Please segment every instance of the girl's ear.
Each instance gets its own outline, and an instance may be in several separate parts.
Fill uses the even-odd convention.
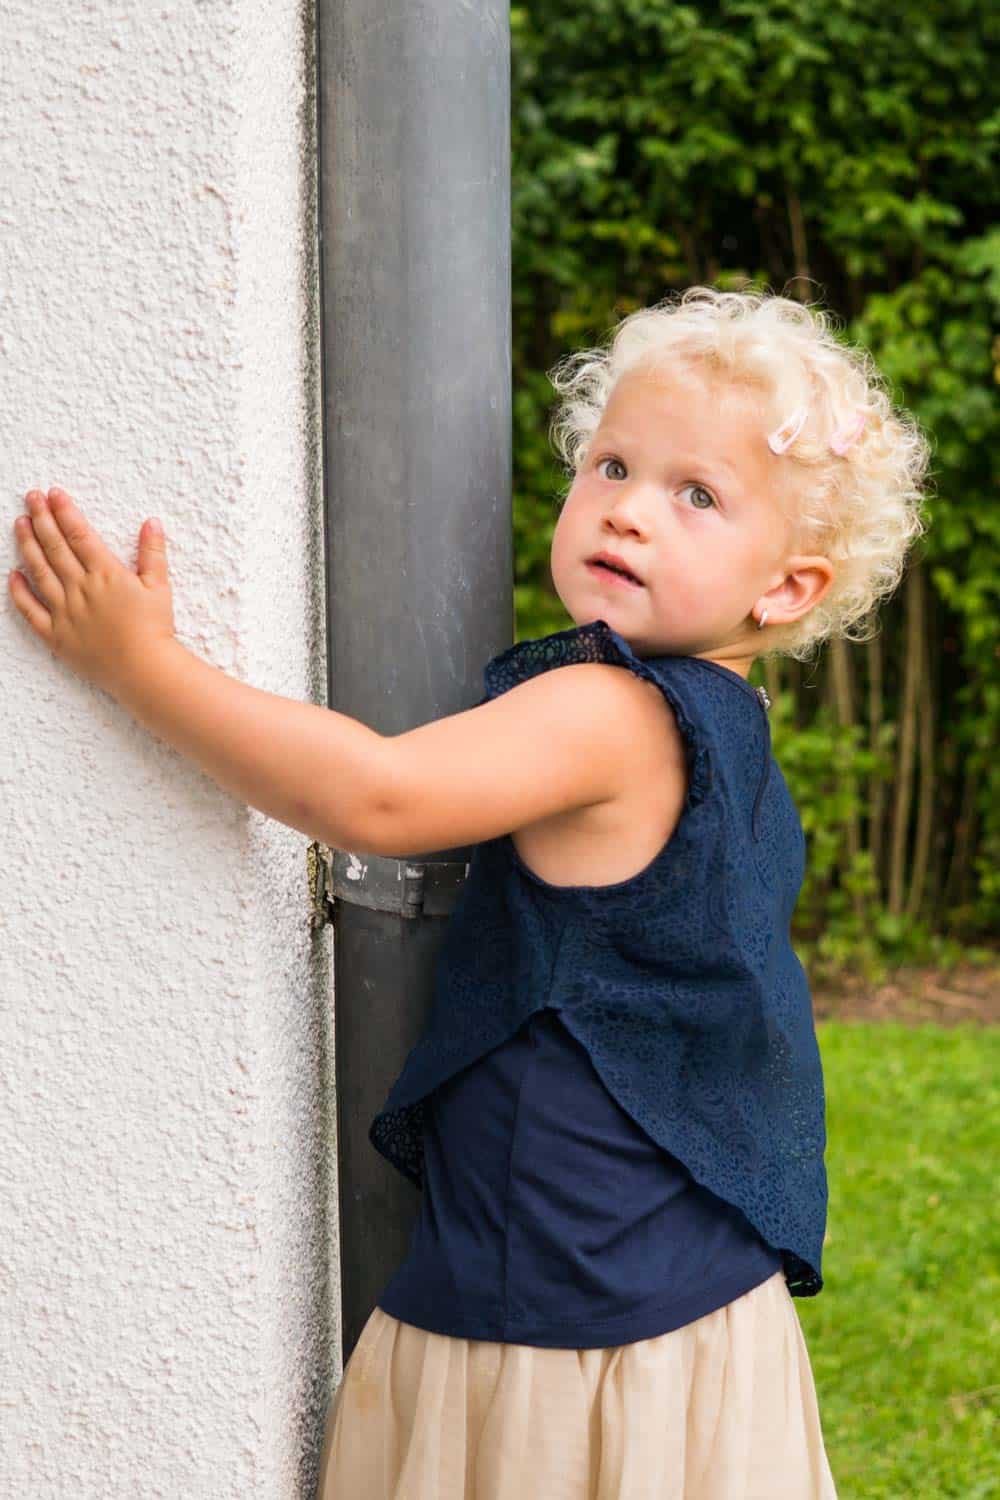
[[[769,593],[762,602],[771,613],[771,624],[790,624],[804,615],[823,598],[831,586],[836,573],[829,559],[819,555],[790,557],[786,564],[788,571],[783,583]],[[786,612],[786,618],[775,620],[774,615]]]

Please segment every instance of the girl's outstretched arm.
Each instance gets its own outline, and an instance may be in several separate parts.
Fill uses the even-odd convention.
[[[12,573],[10,589],[20,613],[55,655],[116,698],[145,728],[183,753],[240,801],[328,846],[399,856],[469,845],[559,814],[617,798],[635,775],[638,747],[668,730],[665,759],[676,768],[679,796],[685,777],[678,730],[658,688],[611,664],[587,661],[551,669],[476,707],[387,738],[349,716],[250,687],[189,652],[176,638],[163,532],[149,520],[141,527],[137,572],[122,565],[63,490],[29,492],[29,514],[14,525],[37,598],[20,573]]]
[[[326,708],[263,691],[243,683],[195,655],[174,639],[156,652],[123,684],[116,697],[140,724],[192,760],[234,797],[311,838],[336,847],[374,853],[368,841],[375,826],[382,736],[359,721]]]
[[[678,811],[685,791],[686,774],[679,728],[658,687],[611,663],[586,661],[551,667],[473,708],[384,739],[380,797],[369,852],[401,856],[471,845],[577,809],[615,800],[633,788],[656,758],[656,777],[671,776],[676,784]]]

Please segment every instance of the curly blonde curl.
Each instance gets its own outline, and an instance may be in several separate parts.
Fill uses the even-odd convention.
[[[921,507],[931,448],[914,416],[892,404],[883,376],[868,351],[836,338],[832,316],[812,305],[765,291],[724,291],[697,285],[630,314],[617,325],[605,347],[578,350],[562,358],[547,374],[560,399],[550,423],[550,440],[569,471],[570,484],[583,461],[613,388],[626,372],[675,373],[679,366],[724,379],[752,394],[762,415],[763,436],[804,403],[809,416],[783,457],[793,466],[789,491],[796,536],[795,551],[828,558],[836,573],[827,593],[796,621],[767,627],[760,636],[761,656],[785,655],[807,662],[825,639],[838,636],[860,644],[876,635],[877,606],[899,586],[909,548],[927,529]],[[850,424],[860,409],[867,413],[864,429],[842,457],[830,450],[830,437]]]

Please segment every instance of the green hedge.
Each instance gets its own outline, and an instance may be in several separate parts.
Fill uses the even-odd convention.
[[[827,307],[844,321],[844,337],[869,347],[889,379],[894,399],[913,410],[933,443],[927,534],[913,551],[906,579],[882,613],[879,638],[863,646],[830,642],[813,665],[756,663],[751,680],[768,683],[774,748],[799,804],[810,847],[809,871],[796,919],[795,946],[817,973],[852,965],[876,976],[898,961],[940,962],[983,953],[1000,928],[1000,771],[994,752],[1000,721],[1000,402],[1000,172],[1000,12],[976,0],[906,1],[883,10],[838,0],[793,5],[773,0],[692,7],[659,0],[540,0],[512,9],[512,164],[515,592],[519,640],[572,624],[551,587],[547,556],[567,479],[552,452],[547,430],[555,398],[545,373],[566,350],[603,341],[622,315],[687,285],[762,286]]]

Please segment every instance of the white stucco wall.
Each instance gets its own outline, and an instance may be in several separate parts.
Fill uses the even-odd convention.
[[[28,488],[62,484],[130,566],[142,519],[157,514],[166,524],[179,639],[215,665],[265,690],[324,703],[312,8],[309,0],[7,1],[0,13],[0,466],[3,500],[0,747],[0,1106],[3,1116],[0,1221],[0,1496],[36,1499],[288,1497],[308,1493],[328,1396],[340,1373],[333,1138],[330,928],[310,934],[305,837],[243,806],[47,652],[12,605],[5,576],[20,560],[11,530]]]

